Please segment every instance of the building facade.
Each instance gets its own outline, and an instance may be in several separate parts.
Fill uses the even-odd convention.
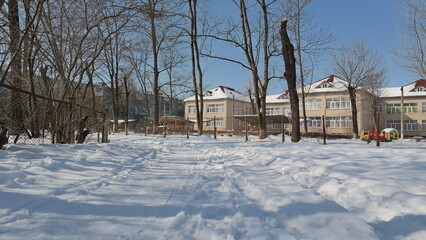
[[[352,117],[352,107],[347,88],[348,82],[334,75],[332,75],[305,87],[305,106],[307,119],[308,133],[319,134],[323,132],[323,124],[325,124],[327,134],[339,136],[353,136]],[[404,136],[426,136],[426,80],[419,80],[403,87],[403,115],[400,110],[401,102],[401,91],[397,88],[383,88],[379,97],[379,119],[380,129],[391,127],[401,132],[401,115],[403,119]],[[216,117],[216,126],[219,131],[233,131],[242,125],[241,121],[236,121],[245,115],[250,116],[257,114],[249,98],[231,88],[221,86],[204,93],[204,126],[206,130],[213,130],[212,118]],[[376,129],[373,119],[376,110],[372,106],[373,95],[363,88],[359,88],[356,95],[357,107],[357,119],[359,131]],[[267,102],[266,115],[283,115],[289,117],[291,116],[289,96],[287,91],[280,94],[267,96]],[[192,121],[196,121],[194,96],[184,100],[185,104],[185,117],[189,117]],[[282,123],[268,124],[268,132],[282,132]],[[299,96],[300,120],[301,132],[304,132],[304,128],[301,97]],[[284,124],[284,128],[291,131],[291,124]],[[256,125],[247,128],[252,131],[256,131]],[[299,95],[302,90],[298,89]]]

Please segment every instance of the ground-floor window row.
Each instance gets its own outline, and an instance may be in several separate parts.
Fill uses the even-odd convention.
[[[426,130],[426,120],[422,120],[420,124],[417,120],[404,120],[403,123],[404,130],[408,131],[425,130]],[[386,120],[386,127],[389,128],[394,128],[398,130],[401,130],[401,120],[399,119],[395,120]],[[421,123],[421,127],[420,129],[420,125]]]
[[[219,127],[223,127],[224,125],[224,119],[222,118],[216,118],[215,120],[213,119],[207,119],[206,126],[209,127],[215,127],[213,126]]]
[[[338,116],[336,117],[326,117],[325,119],[327,128],[352,128],[352,117],[348,116]],[[322,118],[320,117],[307,117],[306,122],[307,120],[307,126],[311,128],[318,128],[322,127]],[[277,123],[278,124],[272,124],[272,129],[278,129],[282,126],[281,125]],[[300,117],[300,126],[304,126],[304,119]],[[285,123],[284,127],[286,128],[290,127],[290,125]]]

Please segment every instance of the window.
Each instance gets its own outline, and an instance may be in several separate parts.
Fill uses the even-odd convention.
[[[348,128],[352,127],[352,117],[348,116],[340,116],[338,117],[327,117],[326,120],[326,126],[330,128]]]
[[[189,106],[188,107],[188,114],[192,114],[196,113],[196,106],[192,105],[191,105]]]
[[[237,106],[236,115],[240,115],[240,110],[239,106]]]
[[[291,112],[290,108],[283,108],[283,114],[286,116],[290,116]]]
[[[404,130],[410,131],[414,131],[417,130],[417,121],[415,120],[404,120]]]
[[[208,105],[207,106],[207,112],[210,113],[220,113],[224,112],[224,104],[210,104]]]
[[[426,111],[426,102],[423,102],[422,105],[422,112],[425,113]]]
[[[326,99],[326,108],[329,109],[347,109],[351,108],[351,105],[350,98],[334,98],[330,99]]]
[[[280,108],[266,108],[266,115],[278,115],[282,114],[280,112]]]
[[[426,120],[422,120],[422,130],[425,131],[426,131]]]
[[[162,107],[164,107],[163,111],[163,115],[169,115],[171,114],[170,107],[170,102],[164,102],[164,106]]]
[[[305,109],[308,110],[321,110],[321,99],[308,99],[310,100],[305,100]],[[302,109],[302,101],[299,101],[299,106],[301,106],[300,108]]]
[[[401,104],[399,103],[395,104],[386,104],[386,113],[391,114],[401,113],[400,108]],[[403,112],[406,113],[413,113],[417,112],[417,103],[404,103],[403,106]]]
[[[404,120],[404,130],[410,131],[414,131],[417,130],[417,121],[415,120]],[[399,132],[401,129],[401,120],[399,119],[397,120],[387,120],[386,123],[386,127],[389,128],[394,128],[398,130]],[[424,124],[426,124],[424,120],[422,122],[422,128],[426,128]]]
[[[386,120],[386,128],[394,128],[398,130],[399,132],[401,128],[401,121],[399,120]]]
[[[274,129],[280,129],[281,125],[280,123],[273,123],[272,125],[272,129],[276,130]]]
[[[403,106],[403,112],[406,113],[416,113],[417,111],[417,103],[404,103]]]
[[[413,92],[425,92],[426,90],[426,88],[422,86],[419,86],[410,91]]]
[[[400,104],[386,104],[386,113],[391,114],[400,113]]]
[[[331,88],[334,86],[332,84],[327,82],[328,81],[325,81],[323,82],[316,87],[317,88]]]
[[[307,126],[310,127],[321,127],[321,117],[307,117]],[[303,122],[303,118],[300,118],[300,125],[303,126],[304,126]]]
[[[223,127],[224,125],[224,120],[221,118],[217,118],[215,122],[216,122],[216,127]],[[207,123],[206,124],[207,127],[214,127],[214,119],[208,119]]]

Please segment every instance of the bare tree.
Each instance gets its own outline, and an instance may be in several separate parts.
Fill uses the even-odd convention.
[[[182,94],[190,91],[190,78],[188,74],[186,74],[187,68],[186,63],[188,59],[180,49],[184,47],[179,40],[175,42],[171,42],[165,53],[162,57],[161,63],[167,76],[166,76],[168,81],[164,81],[162,91],[168,98],[170,103],[171,103]],[[170,104],[170,112],[173,113],[175,109],[174,108],[174,104]]]
[[[327,29],[321,28],[313,24],[311,15],[306,11],[313,0],[286,0],[282,2],[285,14],[288,20],[287,28],[291,39],[294,44],[296,56],[296,61],[298,73],[298,77],[297,78],[301,88],[301,98],[304,128],[305,133],[308,133],[306,114],[305,99],[307,93],[305,92],[306,76],[308,74],[312,75],[314,67],[313,65],[314,59],[330,49],[331,42],[334,42],[334,37]]]
[[[136,51],[130,51],[128,57],[129,63],[134,72],[136,79],[139,84],[139,88],[142,94],[144,105],[145,115],[151,118],[151,102],[149,97],[150,89],[150,83],[149,78],[150,78],[148,70],[148,53],[149,52],[142,50],[146,48],[139,48],[135,46],[133,49]]]
[[[190,20],[191,30],[189,31],[191,52],[191,69],[193,85],[193,89],[195,97],[195,103],[197,120],[198,134],[200,137],[203,133],[203,87],[203,72],[201,68],[200,57],[200,51],[198,43],[198,30],[197,23],[198,25],[197,16],[197,0],[188,0],[188,4],[189,8],[190,16],[189,15]],[[196,80],[198,75],[198,81]]]
[[[408,70],[419,75],[426,80],[426,2],[422,0],[399,0],[402,15],[401,19],[403,27],[402,38],[402,46],[394,52],[397,58],[397,63]]]
[[[282,45],[282,49],[285,65],[285,72],[284,76],[285,76],[287,82],[290,99],[290,104],[292,115],[292,131],[291,138],[292,142],[300,142],[299,106],[299,101],[297,92],[296,79],[296,61],[294,53],[294,47],[290,41],[287,31],[286,27],[287,23],[287,18],[281,21],[279,26],[281,38]]]
[[[130,91],[129,87],[131,79],[131,74],[132,74],[131,70],[122,69],[122,82],[123,80],[125,98],[124,105],[125,110],[124,113],[124,117],[125,123],[124,121],[125,134],[128,135],[129,123],[129,99]]]
[[[221,42],[238,48],[245,57],[245,61],[239,59],[235,57],[219,56],[208,54],[203,54],[210,57],[227,61],[237,64],[251,72],[252,84],[253,89],[252,93],[258,117],[259,125],[259,138],[263,139],[267,137],[266,102],[267,89],[271,80],[278,77],[271,74],[271,59],[279,55],[277,44],[279,40],[278,29],[270,26],[270,22],[275,22],[272,12],[278,0],[264,1],[266,0],[255,0],[252,4],[248,5],[246,0],[232,0],[238,8],[240,15],[239,24],[232,23],[232,19],[227,25],[227,28],[214,35],[208,35],[213,39],[217,40]]]
[[[348,91],[351,103],[353,130],[353,137],[358,138],[358,123],[357,118],[358,114],[357,103],[357,90],[365,85],[372,75],[377,73],[381,68],[383,61],[381,56],[377,55],[377,53],[368,47],[366,43],[363,39],[359,39],[348,45],[343,44],[338,50],[333,53],[334,65],[334,72],[344,78],[347,82],[346,87]]]
[[[114,5],[114,0],[105,1],[89,0],[80,0],[72,2],[61,0],[47,2],[42,14],[41,33],[39,37],[42,47],[42,53],[47,65],[49,65],[51,70],[48,77],[52,79],[51,84],[55,90],[50,97],[59,98],[62,100],[70,100],[79,96],[77,106],[82,106],[86,95],[87,91],[82,92],[86,74],[88,69],[92,67],[99,57],[106,44],[125,24],[112,31],[108,31],[107,24],[107,20],[115,18],[122,14],[122,10],[110,14],[106,9],[111,9]],[[62,114],[57,116],[59,118],[54,122],[63,126],[58,126],[57,142],[70,142],[74,141],[73,137],[66,134],[58,128],[69,128],[72,121]],[[54,112],[59,112],[60,105],[56,105]],[[71,131],[65,131],[71,133]]]
[[[174,38],[179,37],[179,33],[176,33],[176,26],[179,21],[179,16],[176,9],[178,5],[174,1],[158,0],[148,0],[141,3],[141,6],[136,8],[142,15],[143,24],[140,25],[143,38],[149,39],[151,46],[151,55],[152,57],[150,66],[152,70],[152,90],[154,97],[154,115],[153,132],[158,134],[158,129],[160,113],[160,95],[161,87],[165,85],[161,83],[160,74],[163,70],[160,65],[161,54],[163,53],[165,42],[174,40]]]
[[[385,71],[382,69],[377,69],[378,71],[374,73],[369,76],[364,87],[370,94],[367,99],[363,99],[370,103],[370,110],[373,116],[373,120],[376,131],[378,135],[378,138],[376,142],[376,146],[380,147],[380,136],[379,138],[380,132],[380,114],[382,107],[380,104],[380,99],[383,95],[385,86],[386,88],[387,82],[385,76]]]

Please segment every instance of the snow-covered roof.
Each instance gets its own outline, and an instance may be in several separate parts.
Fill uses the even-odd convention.
[[[241,93],[232,88],[227,87],[223,86],[219,86],[215,88],[204,92],[203,97],[204,100],[228,99],[234,99],[239,101],[250,102],[250,98],[248,96]],[[196,96],[192,96],[185,99],[184,98],[184,102],[189,101],[194,101]]]
[[[271,95],[267,95],[266,98],[266,102],[269,103],[282,103],[289,102],[289,96],[288,91],[286,91],[279,94]]]
[[[341,78],[335,75],[330,75],[330,76],[308,85],[305,88],[305,93],[317,93],[330,92],[334,92],[347,91],[347,87],[349,83]],[[298,92],[301,93],[301,89],[299,87]]]
[[[348,82],[334,75],[332,75],[313,83],[306,86],[305,87],[305,93],[313,93],[334,92],[347,91],[347,88]],[[266,99],[267,104],[268,103],[280,103],[289,102],[289,95],[288,91],[281,92],[283,93],[272,95],[268,95]],[[302,93],[302,89],[298,87],[297,91],[299,94]]]
[[[422,79],[413,82],[407,85],[403,86],[403,93],[405,97],[416,96],[426,96],[426,80]],[[394,87],[392,88],[385,88],[383,89],[381,97],[400,97],[401,95],[401,87]]]

